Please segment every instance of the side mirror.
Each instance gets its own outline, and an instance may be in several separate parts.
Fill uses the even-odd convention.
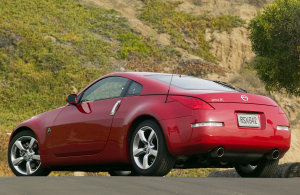
[[[77,103],[77,94],[72,94],[68,95],[66,99],[67,103],[74,105],[78,104]]]

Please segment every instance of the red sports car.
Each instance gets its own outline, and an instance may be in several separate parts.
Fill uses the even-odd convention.
[[[173,168],[235,167],[239,175],[246,177],[270,177],[277,166],[279,160],[289,149],[291,136],[288,119],[280,107],[270,98],[258,95],[249,94],[244,90],[235,88],[225,83],[197,78],[189,76],[158,73],[131,73],[115,73],[104,76],[91,83],[78,94],[72,94],[67,97],[68,104],[64,106],[33,117],[17,126],[11,135],[8,152],[8,162],[15,175],[22,176],[47,175],[53,170],[107,171],[112,175],[130,175],[161,176],[165,175]]]

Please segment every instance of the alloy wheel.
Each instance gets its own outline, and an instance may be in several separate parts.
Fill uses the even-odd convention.
[[[150,168],[154,163],[157,157],[158,149],[158,141],[157,136],[155,132],[151,127],[147,126],[144,126],[138,130],[134,138],[132,150],[133,157],[136,164],[139,168],[144,170]]]
[[[30,175],[34,173],[38,170],[41,165],[40,158],[39,149],[37,140],[33,137],[29,136],[23,136],[19,138],[13,143],[11,150],[11,162],[16,171],[23,175]]]

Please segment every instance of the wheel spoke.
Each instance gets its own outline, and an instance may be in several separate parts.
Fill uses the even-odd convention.
[[[33,138],[31,138],[28,148],[31,149],[33,146],[35,142],[35,139]]]
[[[16,141],[15,144],[21,151],[24,151],[25,150],[21,142],[22,141]]]
[[[157,150],[151,149],[150,149],[149,153],[155,157],[157,156]]]
[[[40,155],[34,155],[33,154],[32,159],[37,160],[41,161],[40,160]]]
[[[145,137],[144,131],[140,130],[138,133],[140,140],[145,144],[147,144],[148,143]]]
[[[30,166],[30,161],[27,161],[26,166],[26,171],[27,175],[30,175],[32,173],[31,164]]]
[[[13,163],[14,166],[18,166],[22,161],[23,163],[24,158],[23,157],[19,157],[19,158],[14,159],[12,163]]]
[[[155,132],[152,130],[148,138],[148,142],[150,142],[151,143],[155,136]]]
[[[149,154],[146,154],[143,158],[143,168],[146,169],[149,167],[148,160]]]
[[[143,148],[137,148],[137,149],[133,151],[133,155],[136,156],[138,156],[146,152],[144,150]]]

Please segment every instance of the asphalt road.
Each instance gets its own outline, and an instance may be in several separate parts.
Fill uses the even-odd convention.
[[[284,179],[277,178],[271,179],[266,179],[256,178],[252,179],[248,178],[172,178],[150,177],[89,177],[8,177],[0,177],[0,194],[42,194],[44,195],[49,194],[53,195],[62,194],[117,194],[128,194],[132,195],[136,194],[140,194],[144,195],[149,194],[153,195],[166,194],[231,194],[241,195],[244,194],[282,194],[300,194],[300,179],[296,178]]]

